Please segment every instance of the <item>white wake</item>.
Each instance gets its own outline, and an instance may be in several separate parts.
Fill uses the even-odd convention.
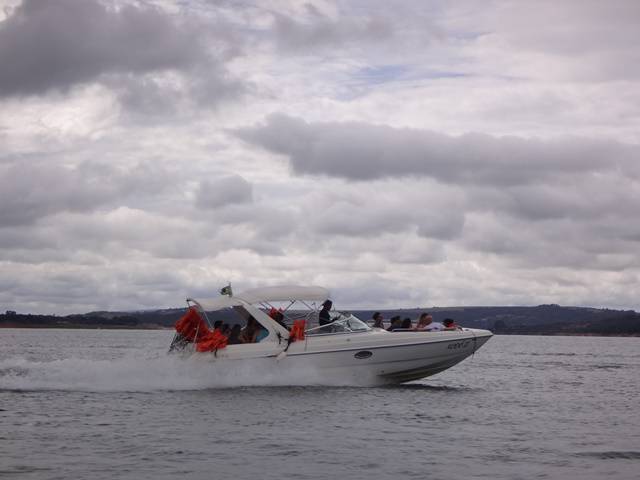
[[[196,390],[248,386],[312,386],[316,385],[337,386],[357,384],[353,378],[347,378],[335,373],[321,372],[312,367],[300,367],[292,362],[264,359],[217,362],[203,356],[183,357],[160,354],[152,358],[125,357],[111,360],[72,358],[48,361],[34,361],[19,357],[0,360],[0,390],[28,390],[93,391],[103,392],[118,391]]]

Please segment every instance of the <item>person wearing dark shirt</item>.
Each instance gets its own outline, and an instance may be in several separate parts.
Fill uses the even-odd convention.
[[[228,340],[228,345],[241,344],[245,342],[241,339],[241,328],[239,324],[235,324],[237,325],[234,325],[230,332]]]
[[[322,308],[319,313],[319,325],[322,326],[331,323],[331,319],[329,311],[331,310],[332,306],[332,301],[328,299],[322,304]]]
[[[456,330],[461,329],[461,328],[457,326],[454,320],[450,318],[447,318],[443,320],[444,330]]]
[[[390,319],[390,325],[388,329],[387,327],[387,331],[393,331],[402,327],[402,321],[400,316],[395,316]]]
[[[245,343],[256,343],[256,338],[261,326],[251,314],[247,320],[247,324],[240,335],[240,339]]]
[[[273,316],[272,318],[280,325],[286,329],[289,330],[289,328],[286,324],[284,320],[284,316],[282,312],[278,311],[276,311]]]

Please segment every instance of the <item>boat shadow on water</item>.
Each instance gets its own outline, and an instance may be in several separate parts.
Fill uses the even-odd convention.
[[[471,387],[463,386],[437,385],[407,383],[409,384],[397,384],[380,386],[380,388],[394,390],[422,391],[441,392],[469,392],[481,390],[481,389]]]

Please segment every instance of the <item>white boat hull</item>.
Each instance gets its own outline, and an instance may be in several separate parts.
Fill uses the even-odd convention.
[[[340,378],[346,383],[401,383],[434,375],[455,365],[471,355],[492,337],[492,333],[486,330],[464,329],[465,330],[434,332],[389,332],[378,330],[356,333],[307,336],[305,340],[292,343],[285,351],[286,342],[265,342],[247,345],[230,345],[214,354],[206,353],[200,355],[209,355],[217,361],[264,358],[291,368],[313,369],[317,372]]]

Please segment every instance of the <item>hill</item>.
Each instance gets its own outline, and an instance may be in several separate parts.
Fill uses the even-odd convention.
[[[437,322],[449,317],[455,319],[458,324],[468,327],[489,329],[498,334],[575,335],[640,335],[640,315],[633,310],[629,311],[580,307],[566,307],[555,305],[548,305],[513,307],[498,306],[490,307],[433,307],[429,309],[411,309],[381,310],[386,320],[396,315],[414,320],[424,311],[429,311]],[[63,316],[20,314],[9,311],[0,315],[0,327],[64,328],[171,328],[184,312],[184,308],[148,311],[126,312],[93,312],[82,314]],[[219,312],[209,317],[213,320],[230,321],[234,315],[224,312]],[[370,319],[375,310],[359,310],[352,313],[364,320]]]

